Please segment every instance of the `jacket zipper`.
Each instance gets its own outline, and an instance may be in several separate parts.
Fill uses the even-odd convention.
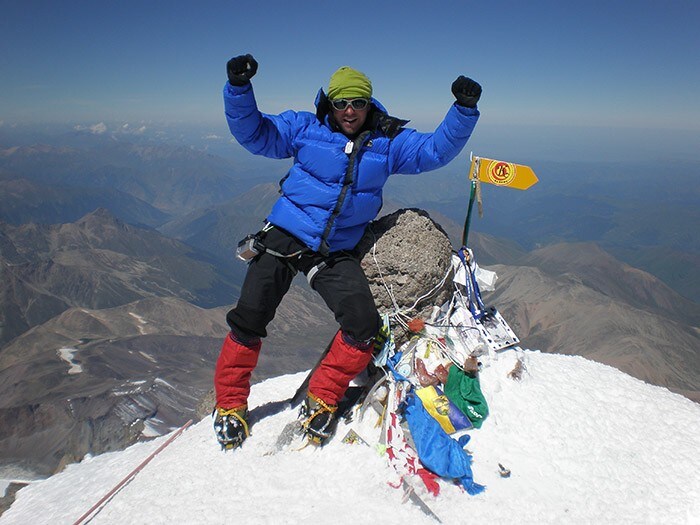
[[[353,141],[348,141],[345,147],[345,153],[349,155],[348,165],[345,174],[342,187],[333,210],[322,235],[318,252],[325,256],[329,254],[330,248],[326,240],[330,234],[333,225],[342,208],[344,202],[348,191],[352,185],[356,158],[371,132],[368,130],[363,132]]]

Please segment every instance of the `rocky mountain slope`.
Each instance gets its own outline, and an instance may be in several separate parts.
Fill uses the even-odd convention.
[[[24,334],[5,347],[0,355],[0,470],[26,471],[45,475],[90,453],[120,449],[135,441],[165,432],[191,418],[202,397],[211,389],[214,365],[224,336],[228,330],[224,320],[227,307],[202,309],[180,299],[152,297],[114,308],[95,310],[73,308]],[[256,380],[309,368],[336,329],[332,316],[310,298],[308,292],[295,286],[281,305],[254,376]]]
[[[222,262],[227,261],[231,266],[231,270],[242,282],[245,272],[246,266],[234,260],[234,255],[238,242],[248,234],[257,232],[263,227],[265,218],[278,196],[279,185],[273,183],[258,185],[236,197],[218,205],[199,209],[177,218],[159,227],[159,231],[169,237],[176,239],[205,252]]]
[[[70,307],[107,308],[131,302],[144,297],[178,297],[198,305],[211,306],[231,301],[237,294],[236,279],[228,269],[217,267],[192,248],[160,234],[155,230],[135,227],[116,219],[104,209],[98,209],[74,223],[58,225],[29,224],[18,226],[0,224],[0,268],[3,278],[0,287],[0,344],[8,342],[28,329],[44,322]]]
[[[687,324],[700,327],[700,305],[681,296],[657,278],[647,272],[631,266],[618,260],[594,243],[562,243],[535,250],[519,261],[520,265],[536,267],[550,275],[557,276],[575,275],[579,276],[583,284],[593,290],[622,301],[637,309],[643,310]]]
[[[3,205],[0,209],[0,221],[15,225],[19,225],[32,222],[42,224],[72,223],[98,208],[108,208],[115,217],[129,224],[141,224],[154,227],[166,222],[170,216],[145,202],[128,194],[112,188],[84,188],[61,185],[49,185],[25,179],[13,179],[3,180],[0,176],[0,201]]]
[[[660,281],[636,269],[628,278],[628,287],[622,292],[614,287],[606,289],[599,283],[591,287],[590,278],[600,267],[587,271],[571,271],[563,274],[537,266],[513,266],[495,265],[491,268],[499,274],[497,290],[487,296],[487,300],[497,306],[521,339],[531,348],[583,356],[615,367],[629,374],[652,384],[660,385],[700,402],[700,382],[698,374],[700,370],[700,330],[697,325],[689,324],[682,318],[674,319],[672,314],[654,312],[659,309],[652,303],[641,305],[638,298],[651,281],[656,286],[661,286]],[[625,271],[626,266],[618,262],[612,269]],[[683,299],[676,294],[679,302]]]

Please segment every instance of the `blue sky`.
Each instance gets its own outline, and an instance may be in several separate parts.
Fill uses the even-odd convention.
[[[311,110],[315,94],[337,67],[348,64],[365,72],[373,80],[375,95],[394,115],[410,119],[416,128],[428,130],[437,123],[453,100],[449,84],[461,73],[483,84],[482,117],[475,139],[494,149],[500,142],[507,153],[531,152],[563,159],[598,151],[607,156],[668,155],[698,159],[700,147],[700,69],[697,56],[700,48],[700,3],[696,1],[510,1],[474,2],[470,1],[334,2],[311,1],[187,2],[175,0],[67,1],[0,0],[0,125],[48,122],[89,123],[118,121],[207,124],[217,133],[225,133],[221,97],[227,59],[236,54],[251,52],[261,64],[254,84],[261,110],[272,113],[288,109]]]

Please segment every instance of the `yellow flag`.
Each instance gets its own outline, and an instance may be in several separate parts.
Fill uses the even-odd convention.
[[[471,178],[474,178],[475,165],[478,163],[478,178],[481,182],[523,190],[527,189],[538,182],[538,178],[529,166],[480,157],[472,156],[470,172]]]

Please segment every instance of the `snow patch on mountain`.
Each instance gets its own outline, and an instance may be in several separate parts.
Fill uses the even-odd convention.
[[[83,370],[82,366],[74,361],[75,354],[79,351],[74,348],[62,348],[57,351],[59,357],[70,365],[68,372],[69,375],[77,374],[82,372]]]
[[[132,316],[138,323],[138,329],[141,334],[141,335],[145,335],[146,333],[144,326],[148,324],[145,318],[139,315],[132,312],[128,312],[130,316]]]

